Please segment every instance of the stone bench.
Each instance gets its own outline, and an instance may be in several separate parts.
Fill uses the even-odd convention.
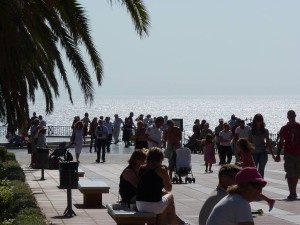
[[[89,207],[101,207],[102,205],[102,194],[105,193],[109,193],[109,190],[110,188],[105,182],[101,181],[80,181],[82,180],[78,181],[78,188],[81,193],[83,193],[83,198],[84,206]]]
[[[117,204],[107,204],[106,206],[109,214],[117,224],[118,225],[145,225],[147,222],[147,225],[156,225],[156,217],[157,215],[153,213],[147,213],[137,212],[136,210],[129,208],[127,204],[115,203]]]
[[[78,169],[78,177],[84,177],[85,173],[79,166]]]

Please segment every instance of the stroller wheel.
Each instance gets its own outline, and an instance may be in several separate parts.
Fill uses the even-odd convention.
[[[180,176],[179,181],[179,183],[182,183],[182,178]]]
[[[175,183],[176,182],[176,178],[174,176],[172,179],[172,183]]]
[[[195,183],[195,178],[192,179],[193,183]]]
[[[188,179],[189,178],[185,177],[185,183],[187,183]]]

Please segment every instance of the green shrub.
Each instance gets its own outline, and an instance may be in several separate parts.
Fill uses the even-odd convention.
[[[5,157],[6,161],[16,161],[16,159],[15,154],[11,152],[7,152],[6,156]]]
[[[0,183],[0,224],[4,224],[4,222],[6,219],[7,218],[11,218],[10,210],[9,207],[14,204],[13,199],[13,192],[11,187],[9,181],[5,180],[1,180]]]
[[[35,225],[46,225],[45,218],[41,213],[39,209],[40,208],[27,208],[25,209],[24,209],[18,214],[14,220],[13,225],[22,225],[26,224]]]
[[[3,147],[0,147],[0,160],[2,161],[6,161],[6,157],[5,159],[7,153],[7,149]]]
[[[13,195],[13,200],[14,204],[11,205],[9,211],[14,215],[18,213],[22,210],[28,207],[31,208],[37,208],[37,205],[36,200],[33,195],[31,190],[26,183],[22,182],[18,180],[15,180],[10,182],[12,187]]]
[[[8,161],[3,164],[5,168],[5,170],[4,168],[5,173],[4,175],[6,179],[11,180],[19,180],[24,182],[25,180],[25,175],[22,169],[17,161]]]
[[[22,169],[19,164],[15,159],[15,155],[12,153],[8,153],[5,148],[0,148],[0,225],[46,225],[46,220],[44,216],[41,212],[37,205],[36,200],[29,186],[25,182],[25,175]]]
[[[13,199],[13,193],[11,187],[7,186],[0,186],[0,214],[2,218],[2,215],[6,214],[6,212],[9,206],[12,205]]]
[[[4,180],[5,176],[5,169],[4,165],[2,161],[0,161],[0,180]]]

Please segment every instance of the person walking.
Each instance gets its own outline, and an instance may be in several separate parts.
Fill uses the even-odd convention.
[[[240,162],[240,155],[238,153],[236,146],[237,141],[241,138],[243,138],[248,139],[251,128],[249,127],[251,126],[245,125],[245,120],[239,119],[237,120],[237,124],[238,126],[236,128],[233,137],[234,135],[233,142],[234,147],[235,161],[236,163]]]
[[[86,142],[86,137],[88,134],[88,127],[91,122],[89,118],[89,114],[87,112],[84,114],[84,118],[80,120],[83,122],[83,139],[85,145]]]
[[[108,133],[108,131],[107,127],[103,125],[104,121],[100,119],[98,122],[98,125],[95,132],[95,136],[97,137],[97,157],[96,162],[99,163],[100,163],[100,159],[102,155],[102,162],[104,163],[106,161],[105,158],[105,153],[106,141]]]
[[[164,118],[160,116],[155,119],[155,123],[149,127],[147,129],[145,133],[145,139],[147,140],[148,144],[148,148],[155,147],[161,147],[162,141],[162,133],[161,129],[160,129],[164,122]]]
[[[112,123],[110,120],[110,117],[106,117],[105,120],[105,121],[103,125],[107,127],[108,131],[108,134],[106,140],[106,150],[108,154],[110,151],[110,147],[112,139],[113,124]]]
[[[168,166],[169,170],[169,174],[171,181],[172,179],[172,174],[174,170],[176,163],[176,149],[180,148],[182,145],[181,146],[182,133],[181,129],[177,126],[175,126],[175,124],[173,120],[168,120],[167,123],[168,127],[163,133],[163,141],[167,143],[166,144],[167,150],[171,152],[169,155],[168,160],[169,165]]]
[[[115,114],[114,117],[115,119],[113,123],[113,131],[112,135],[114,140],[114,144],[117,144],[119,142],[119,138],[121,129],[121,125],[125,126],[124,125],[124,123],[122,119],[120,118],[119,118],[118,114]]]
[[[35,168],[37,160],[37,142],[39,131],[39,124],[40,122],[38,118],[36,118],[33,122],[33,123],[30,129],[30,134],[31,152],[31,160],[30,167]]]
[[[97,147],[97,137],[95,136],[95,132],[98,125],[97,118],[98,117],[94,117],[91,123],[90,124],[89,132],[91,136],[90,145],[90,153],[92,153],[92,148],[94,144],[94,152],[98,152],[96,151]]]
[[[79,158],[82,150],[83,140],[83,129],[84,125],[82,121],[77,121],[74,126],[72,137],[73,137],[72,144],[76,145],[75,146],[75,152],[76,160],[79,164],[80,163]]]
[[[247,139],[243,138],[242,138],[238,140],[236,145],[237,149],[238,152],[240,153],[242,161],[237,163],[237,164],[243,168],[250,167],[254,167],[255,169],[255,163],[251,153],[254,149],[253,145],[250,143],[249,143]],[[275,203],[275,199],[271,199],[266,196],[262,194],[260,194],[259,198],[267,202],[269,206],[269,211],[271,211]]]
[[[215,156],[215,152],[213,140],[213,136],[211,134],[207,134],[205,139],[203,140],[202,141],[203,145],[204,145],[203,149],[204,155],[205,167],[206,167],[205,171],[207,174],[207,172],[211,173],[213,172],[211,168],[212,168],[212,164],[215,164],[216,162]]]
[[[135,149],[140,149],[149,147],[148,146],[148,144],[144,137],[145,135],[145,133],[146,129],[144,124],[143,121],[138,121],[137,123],[137,127],[135,135],[136,139],[135,140]]]
[[[232,159],[232,151],[231,146],[232,132],[231,132],[229,124],[225,122],[223,126],[223,130],[219,133],[220,147],[220,165],[227,164],[225,163],[230,164],[230,163]],[[226,158],[227,156],[227,160],[226,162]]]
[[[279,134],[278,150],[275,159],[276,162],[279,162],[281,160],[280,155],[282,148],[284,148],[284,168],[286,173],[286,177],[289,190],[289,196],[286,198],[289,200],[294,200],[298,198],[297,192],[296,192],[298,181],[300,177],[300,124],[296,120],[296,112],[290,109],[287,113],[288,123],[281,128]]]
[[[249,142],[253,144],[255,149],[252,151],[252,155],[255,162],[255,165],[262,177],[264,177],[264,172],[268,159],[268,153],[267,148],[272,155],[274,157],[271,144],[270,145],[269,133],[268,129],[265,128],[264,118],[263,118],[262,114],[256,114],[253,119],[252,126],[248,138]]]
[[[215,137],[215,139],[217,150],[219,157],[220,160],[220,141],[219,134],[223,129],[224,122],[223,118],[220,118],[219,121],[219,125],[215,127],[214,133]],[[221,163],[219,160],[219,165],[221,165]]]

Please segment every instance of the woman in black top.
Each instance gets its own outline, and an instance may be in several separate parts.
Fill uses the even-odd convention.
[[[138,182],[138,173],[141,166],[141,165],[145,164],[146,159],[147,155],[147,149],[138,149],[133,152],[129,160],[128,161],[129,165],[124,169],[120,176],[119,191],[121,198],[121,202],[129,204],[131,203],[135,203],[136,198],[136,194]]]
[[[146,128],[144,127],[144,123],[142,121],[138,121],[137,123],[137,127],[135,135],[136,136],[135,145],[135,149],[140,149],[149,147],[148,146],[148,144],[144,137],[145,136]]]
[[[150,149],[148,153],[146,166],[141,166],[139,174],[139,180],[137,190],[136,203],[138,211],[143,212],[151,212],[157,214],[159,214],[157,218],[157,224],[162,224],[167,215],[168,224],[178,224],[179,222],[175,212],[175,208],[173,195],[169,192],[172,190],[172,185],[168,174],[168,170],[166,166],[162,165],[162,162],[164,158],[163,154],[160,148],[155,147]],[[165,192],[163,194],[163,188]]]

